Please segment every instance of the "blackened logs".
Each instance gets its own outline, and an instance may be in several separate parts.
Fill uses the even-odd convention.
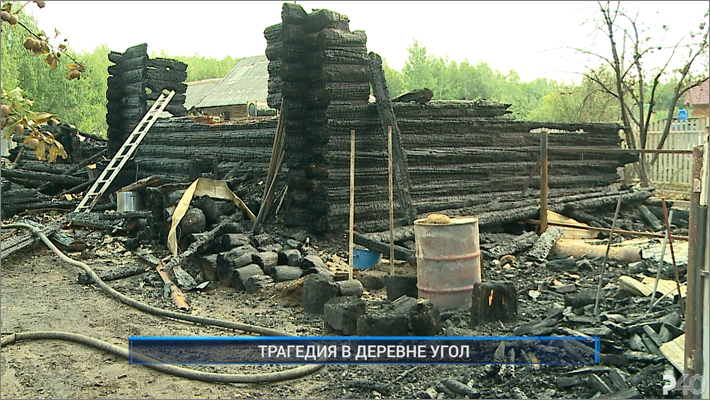
[[[658,219],[644,204],[640,204],[635,207],[639,210],[642,220],[645,222],[655,231],[659,231],[663,229],[663,227]]]
[[[471,326],[475,328],[479,324],[496,321],[513,321],[517,320],[517,304],[518,300],[514,282],[484,282],[474,284],[472,294],[472,300],[470,320]]]
[[[538,240],[538,235],[534,232],[530,231],[504,242],[498,243],[494,246],[484,250],[482,245],[482,251],[488,258],[499,259],[503,256],[508,255],[512,255],[530,249]]]
[[[305,30],[310,33],[317,32],[327,28],[332,28],[347,31],[349,30],[349,18],[336,12],[324,9],[320,9],[312,12],[306,17]]]
[[[361,245],[376,253],[389,254],[390,248],[389,243],[383,243],[358,232],[354,232],[353,237],[355,244]],[[394,252],[395,258],[409,262],[415,259],[414,251],[400,246],[394,245]]]
[[[206,219],[204,214],[201,209],[191,207],[185,214],[181,220],[179,225],[180,229],[180,236],[183,237],[189,234],[200,232],[204,231],[206,224]]]
[[[550,251],[562,235],[563,231],[561,228],[552,226],[547,228],[547,230],[540,236],[527,256],[531,261],[543,262],[547,257]]]
[[[106,282],[133,276],[152,270],[152,268],[148,268],[142,265],[134,264],[130,265],[125,265],[102,271],[96,271],[97,274],[102,280]],[[83,285],[93,283],[93,279],[85,271],[78,274],[78,282]]]
[[[68,175],[61,175],[52,173],[23,170],[9,169],[3,169],[2,174],[5,178],[12,180],[17,179],[46,182],[52,182],[72,187],[84,182],[85,179]]]
[[[39,241],[38,237],[32,233],[27,231],[22,231],[2,241],[0,246],[1,252],[0,258],[5,259],[16,252],[26,249]],[[59,231],[66,226],[67,222],[66,217],[63,217],[43,226],[36,224],[39,230],[48,237]]]

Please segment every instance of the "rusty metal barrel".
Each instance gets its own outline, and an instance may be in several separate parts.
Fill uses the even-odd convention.
[[[478,218],[472,217],[451,217],[448,224],[427,223],[427,219],[419,219],[414,222],[414,227],[417,268],[417,284],[419,297],[427,298],[441,310],[461,308],[466,309],[470,308],[473,285],[481,281],[479,233]]]

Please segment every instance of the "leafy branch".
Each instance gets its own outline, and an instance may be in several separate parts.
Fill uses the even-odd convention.
[[[66,77],[68,80],[79,79],[85,68],[84,64],[79,62],[66,51],[68,39],[64,39],[64,43],[58,45],[56,50],[49,42],[49,39],[43,31],[36,33],[29,28],[19,19],[18,15],[30,1],[26,1],[15,13],[12,12],[13,2],[4,2],[0,8],[1,20],[13,26],[18,25],[25,29],[29,34],[23,45],[25,49],[32,52],[36,55],[45,55],[45,61],[53,70],[58,67],[62,54],[63,54],[75,63],[67,65],[67,70]],[[46,2],[42,1],[32,1],[40,8],[44,8]],[[59,31],[55,29],[55,38],[60,35]]]

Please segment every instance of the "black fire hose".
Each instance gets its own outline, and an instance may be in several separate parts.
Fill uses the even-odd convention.
[[[133,299],[117,291],[108,285],[85,263],[71,259],[64,254],[37,228],[31,225],[22,223],[2,225],[2,228],[23,228],[28,229],[37,236],[56,254],[64,261],[72,265],[82,268],[93,280],[98,286],[113,297],[126,304],[145,312],[165,317],[203,324],[228,328],[270,336],[296,336],[286,332],[247,324],[184,314],[151,306]],[[312,373],[323,367],[322,364],[307,365],[280,372],[244,375],[207,373],[169,365],[153,364],[147,366],[163,372],[191,379],[213,382],[232,383],[244,383],[271,382],[292,379]],[[128,350],[97,339],[77,334],[65,332],[27,332],[13,334],[1,339],[1,345],[11,344],[21,340],[56,339],[72,341],[92,346],[125,358],[129,356]]]

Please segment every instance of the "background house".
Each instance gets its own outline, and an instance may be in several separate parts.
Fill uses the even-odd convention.
[[[707,118],[710,114],[710,80],[705,80],[702,84],[689,90],[686,96],[684,104],[691,107],[692,112],[691,116],[695,118]]]
[[[200,103],[216,84],[220,82],[223,78],[214,78],[212,79],[206,79],[198,81],[188,82],[186,83],[187,85],[186,97],[184,105],[188,112]]]
[[[200,114],[204,114],[226,120],[252,117],[256,116],[257,109],[261,110],[269,108],[266,102],[268,91],[268,60],[265,55],[242,58],[227,75],[217,83],[204,82],[188,86],[188,98],[186,98],[186,108]],[[188,100],[197,102],[193,105],[187,106]]]

